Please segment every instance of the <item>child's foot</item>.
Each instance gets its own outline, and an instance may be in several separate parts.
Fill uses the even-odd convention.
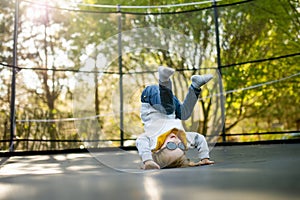
[[[206,74],[204,75],[193,75],[191,78],[193,87],[194,87],[198,89],[202,86],[204,85],[214,77],[210,74]]]
[[[172,76],[175,71],[174,69],[167,67],[163,66],[159,66],[158,70],[159,76],[159,81],[162,82],[167,82],[171,76]]]

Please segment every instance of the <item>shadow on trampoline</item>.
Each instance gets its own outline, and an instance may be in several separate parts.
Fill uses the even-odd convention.
[[[300,192],[300,173],[299,169],[300,161],[300,144],[274,144],[269,145],[223,146],[218,146],[212,149],[211,154],[212,159],[216,161],[215,165],[188,168],[180,168],[144,171],[139,169],[139,158],[136,151],[104,152],[60,154],[48,155],[16,156],[8,158],[1,157],[0,180],[0,199],[103,199],[153,199],[157,200],[170,199],[225,199],[298,199]],[[188,156],[196,156],[195,152],[190,151]]]

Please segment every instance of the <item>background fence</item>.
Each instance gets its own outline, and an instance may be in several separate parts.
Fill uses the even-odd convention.
[[[0,142],[2,151],[14,150],[29,151],[133,146],[136,138],[143,130],[139,115],[139,100],[142,89],[147,85],[157,82],[157,65],[167,65],[176,69],[176,73],[172,80],[174,92],[179,99],[183,100],[193,74],[213,73],[215,78],[203,90],[202,95],[191,118],[183,123],[186,130],[199,132],[205,135],[211,144],[219,143],[290,140],[298,139],[300,133],[299,94],[300,78],[299,56],[300,42],[299,2],[274,0],[262,1],[257,0],[239,1],[207,1],[177,4],[172,1],[166,1],[164,5],[159,5],[146,3],[141,6],[132,1],[120,2],[109,2],[115,6],[96,4],[81,4],[68,1],[55,1],[47,2],[20,0],[13,1],[1,1],[1,32],[2,42],[0,47],[2,51],[0,68],[1,84],[0,95],[1,99]]]

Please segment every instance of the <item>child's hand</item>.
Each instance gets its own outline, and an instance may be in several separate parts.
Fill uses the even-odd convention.
[[[149,160],[145,162],[143,168],[144,169],[146,170],[151,169],[160,169],[160,167],[157,163],[152,160]]]
[[[210,165],[215,163],[215,162],[210,160],[207,158],[203,159],[197,163],[200,165]]]
[[[189,165],[191,167],[205,165],[210,165],[215,163],[215,162],[210,160],[207,158],[203,159],[201,161],[194,163],[195,162],[190,162]]]

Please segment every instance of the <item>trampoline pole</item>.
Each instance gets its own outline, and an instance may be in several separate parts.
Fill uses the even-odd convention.
[[[124,133],[123,129],[124,125],[123,106],[123,80],[122,61],[122,18],[121,9],[120,5],[117,5],[117,11],[119,12],[118,21],[118,52],[119,70],[119,76],[120,74],[119,81],[120,100],[120,146],[123,147],[124,145]]]
[[[19,0],[15,0],[15,16],[14,29],[14,33],[13,56],[13,61],[12,74],[11,89],[11,93],[10,112],[10,139],[9,150],[10,152],[14,151],[14,146],[15,126],[15,98],[16,78],[17,58],[17,46],[18,28],[18,24],[19,4]]]
[[[222,129],[222,141],[225,142],[226,142],[225,122],[225,101],[223,93],[222,73],[221,70],[221,59],[220,50],[221,52],[220,45],[219,32],[218,13],[216,0],[213,0],[214,14],[215,29],[216,39],[217,56],[217,60],[218,70],[220,74],[220,82],[219,87],[221,94],[220,96],[221,112],[222,117],[220,118],[224,119],[224,121]]]

